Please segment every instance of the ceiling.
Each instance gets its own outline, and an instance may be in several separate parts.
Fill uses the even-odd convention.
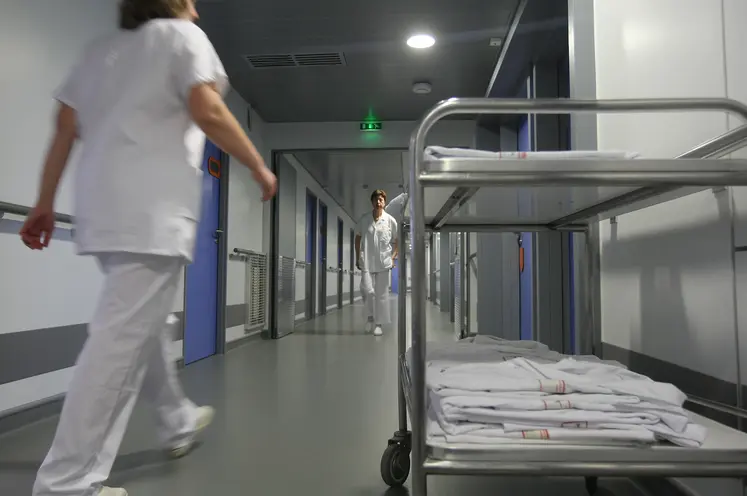
[[[238,0],[201,0],[198,5],[202,26],[214,42],[235,88],[267,122],[301,122],[356,121],[372,116],[379,120],[415,120],[438,101],[452,97],[484,97],[501,48],[489,44],[491,37],[505,38],[519,0],[379,0],[374,3],[357,0],[275,0],[267,2]],[[406,37],[417,32],[431,32],[437,39],[436,45],[430,49],[414,50],[405,45]],[[420,80],[432,83],[432,94],[415,95],[411,86]],[[283,65],[279,67],[253,67],[248,57],[257,65]]]
[[[297,152],[291,153],[322,187],[353,219],[357,220],[366,213],[371,211],[370,195],[375,189],[385,190],[390,200],[403,192],[405,167],[408,151],[400,150],[362,150],[360,151],[315,151]]]

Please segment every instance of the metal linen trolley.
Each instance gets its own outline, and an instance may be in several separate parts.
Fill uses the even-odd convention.
[[[589,493],[595,492],[597,476],[636,477],[747,477],[747,435],[702,417],[698,419],[710,430],[706,444],[697,449],[658,445],[651,447],[616,447],[551,444],[536,445],[518,444],[486,447],[428,443],[426,438],[427,396],[425,379],[426,357],[426,279],[424,253],[427,230],[459,232],[569,231],[587,233],[598,220],[674,198],[670,193],[682,187],[715,187],[747,184],[747,160],[717,159],[747,145],[747,106],[729,99],[566,100],[562,99],[454,99],[441,102],[427,113],[414,132],[410,143],[409,226],[404,218],[400,224],[400,240],[409,228],[411,239],[412,344],[410,365],[406,359],[407,341],[406,291],[400,291],[398,300],[399,406],[399,429],[389,441],[381,461],[382,478],[389,486],[402,486],[412,471],[412,496],[427,496],[426,475],[585,476]],[[702,144],[675,159],[650,159],[506,160],[475,158],[426,159],[424,152],[427,135],[437,121],[454,114],[539,114],[713,111],[734,113],[744,125]],[[497,215],[491,220],[456,214],[482,187],[488,188],[480,194],[497,195],[534,188],[534,200],[540,207],[544,202],[554,217],[508,222]],[[425,217],[425,187],[456,187],[436,217]],[[581,331],[586,338],[598,335],[598,316],[593,314],[593,290],[585,291],[585,324]],[[571,197],[577,187],[607,187],[580,201],[566,203],[565,211],[559,212],[553,192]],[[598,255],[598,246],[586,236],[586,270],[591,282],[599,269],[592,255]],[[399,276],[401,289],[406,287],[407,260],[401,256]],[[408,429],[408,410],[412,421],[412,433]]]

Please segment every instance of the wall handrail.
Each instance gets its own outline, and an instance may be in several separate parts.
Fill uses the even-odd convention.
[[[0,201],[0,218],[2,218],[4,214],[23,216],[28,216],[32,210],[32,208],[27,206]],[[55,222],[66,224],[74,224],[74,218],[70,215],[55,212]]]

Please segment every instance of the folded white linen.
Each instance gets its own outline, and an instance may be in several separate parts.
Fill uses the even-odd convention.
[[[549,395],[532,397],[495,395],[483,396],[442,396],[431,394],[431,400],[443,414],[447,422],[468,422],[504,423],[508,422],[529,423],[548,421],[561,426],[572,423],[611,423],[634,424],[654,424],[662,422],[675,432],[683,432],[690,421],[684,408],[671,405],[660,405],[645,401],[633,396],[583,394]]]
[[[619,363],[600,360],[596,357],[571,357],[553,352],[540,343],[529,341],[509,341],[487,336],[477,337],[446,345],[427,345],[426,384],[429,390],[429,440],[458,444],[495,444],[560,441],[565,444],[609,444],[652,443],[658,440],[665,440],[680,446],[698,447],[705,441],[706,429],[690,422],[688,414],[682,406],[686,398],[682,392],[671,384],[659,383],[627,369]],[[412,359],[410,349],[407,358]]]
[[[425,154],[425,159],[454,158],[500,159],[563,160],[573,160],[594,158],[603,160],[608,159],[636,159],[640,154],[633,152],[609,151],[585,151],[579,150],[575,151],[535,152],[497,152],[459,148],[451,148],[436,146],[426,147]]]
[[[427,426],[428,442],[432,444],[436,442],[444,442],[450,444],[497,446],[515,444],[543,444],[547,445],[557,444],[594,445],[601,446],[619,445],[624,446],[654,443],[656,439],[654,433],[648,430],[639,428],[623,429],[571,429],[550,427],[539,429],[535,428],[513,431],[508,431],[499,425],[464,424],[463,428],[447,432],[431,412]]]
[[[567,358],[555,363],[541,363],[523,358],[515,358],[501,363],[464,363],[448,365],[436,363],[429,363],[426,369],[426,381],[429,388],[437,392],[445,388],[450,389],[484,393],[523,391],[536,391],[554,394],[581,393],[596,394],[612,394],[633,396],[655,403],[664,403],[681,407],[687,398],[680,390],[670,384],[656,382],[646,377],[623,368],[603,363],[582,362]]]

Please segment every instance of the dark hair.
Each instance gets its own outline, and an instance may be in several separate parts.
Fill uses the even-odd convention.
[[[373,204],[374,199],[380,196],[383,197],[383,198],[386,203],[387,199],[387,195],[385,191],[378,189],[371,194],[370,200]]]
[[[126,30],[136,30],[149,21],[155,19],[172,19],[179,18],[189,7],[190,0],[121,0],[119,7],[119,28]]]

